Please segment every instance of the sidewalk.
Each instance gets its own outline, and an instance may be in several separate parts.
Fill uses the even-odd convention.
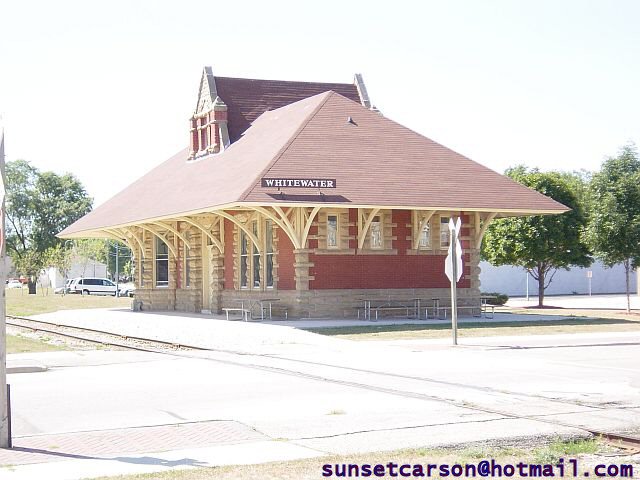
[[[234,421],[214,421],[146,427],[33,436],[14,438],[13,450],[0,449],[0,478],[15,480],[29,479],[66,480],[116,475],[160,472],[171,469],[259,463],[307,458],[322,455],[315,450],[290,443],[275,441],[245,425]]]
[[[606,294],[602,295],[574,295],[552,296],[545,296],[544,300],[544,304],[550,308],[554,307],[575,309],[614,310],[626,310],[627,302],[626,295],[622,294]],[[528,301],[525,297],[511,297],[506,305],[513,308],[534,307],[538,305],[538,297],[531,294]],[[631,308],[635,310],[640,309],[640,296],[632,292],[630,298]]]

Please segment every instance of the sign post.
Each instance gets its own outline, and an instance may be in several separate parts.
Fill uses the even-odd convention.
[[[588,279],[588,290],[589,296],[592,296],[592,280],[593,272],[592,270],[588,270],[586,273],[586,275]]]
[[[445,262],[445,272],[451,283],[451,307],[452,327],[453,345],[457,345],[457,282],[461,278],[463,270],[462,259],[462,249],[459,240],[459,235],[461,227],[461,220],[459,216],[454,224],[453,218],[450,218],[449,224],[450,238],[448,253]]]

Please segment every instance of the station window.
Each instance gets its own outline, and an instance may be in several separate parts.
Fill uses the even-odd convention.
[[[339,247],[338,240],[338,215],[327,215],[327,238],[326,240],[327,244],[327,248],[331,248],[336,249]]]
[[[257,290],[274,287],[274,264],[273,225],[271,220],[254,220],[251,224],[251,231],[258,240],[259,246],[254,244],[244,230],[240,229],[240,260],[239,283],[241,289],[253,289]]]
[[[185,242],[183,254],[184,262],[184,286],[187,288],[191,287],[190,272],[191,274],[191,264],[192,260],[191,255],[191,250],[189,247],[191,244],[191,235],[189,231],[185,231],[184,236],[185,240],[187,240],[188,244]]]
[[[420,232],[419,247],[423,249],[429,249],[431,246],[431,232],[430,223],[427,221],[423,223],[422,228]]]
[[[199,150],[201,151],[205,150],[208,146],[209,129],[208,125],[208,120],[206,116],[200,119],[200,135]]]
[[[441,249],[446,249],[449,247],[450,241],[449,220],[449,217],[442,216],[440,219],[440,245]]]
[[[261,285],[261,258],[260,251],[256,245],[253,245],[253,257],[252,261],[253,271],[253,286],[255,289],[259,289]],[[258,222],[253,220],[252,229],[253,233],[256,237],[260,237],[258,229]]]
[[[157,237],[156,236],[155,253],[155,263],[156,285],[158,287],[168,286],[169,274],[169,252],[168,247],[164,241]]]
[[[248,253],[248,238],[244,230],[240,230],[240,288],[248,288],[248,266],[249,262]]]
[[[372,221],[370,227],[370,244],[372,249],[382,249],[383,247],[382,225],[380,216],[375,216]]]
[[[274,261],[273,257],[274,253],[273,248],[273,226],[271,220],[266,220],[265,225],[265,265],[266,287],[271,289],[274,285],[274,280],[273,271]]]

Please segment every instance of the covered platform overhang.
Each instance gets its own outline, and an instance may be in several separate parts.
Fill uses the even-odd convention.
[[[307,204],[279,202],[270,204],[238,203],[219,206],[208,209],[163,216],[119,224],[107,225],[97,228],[68,232],[63,231],[58,236],[65,239],[104,238],[123,242],[135,252],[140,251],[144,257],[143,239],[141,235],[146,232],[163,240],[175,256],[176,254],[174,242],[169,240],[167,234],[189,246],[189,241],[180,233],[180,224],[185,224],[196,229],[206,236],[220,253],[224,254],[224,223],[225,219],[244,231],[256,248],[260,249],[260,242],[246,224],[246,213],[257,214],[272,221],[287,235],[295,249],[307,249],[309,233],[318,213],[323,209],[333,210],[340,209],[357,209],[357,243],[360,248],[367,237],[372,220],[381,210],[400,210],[411,211],[415,227],[412,242],[416,249],[422,225],[430,220],[435,213],[446,213],[454,216],[463,212],[474,217],[474,230],[472,234],[472,247],[479,249],[487,229],[493,220],[507,217],[558,214],[563,212],[557,210],[543,210],[505,209],[498,211],[482,209],[447,207],[421,207],[402,205],[355,205],[340,203],[325,203]]]

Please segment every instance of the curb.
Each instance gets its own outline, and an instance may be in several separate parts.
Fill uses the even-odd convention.
[[[7,366],[6,371],[7,374],[32,373],[38,373],[47,371],[49,367],[42,365],[23,365],[21,366]]]

